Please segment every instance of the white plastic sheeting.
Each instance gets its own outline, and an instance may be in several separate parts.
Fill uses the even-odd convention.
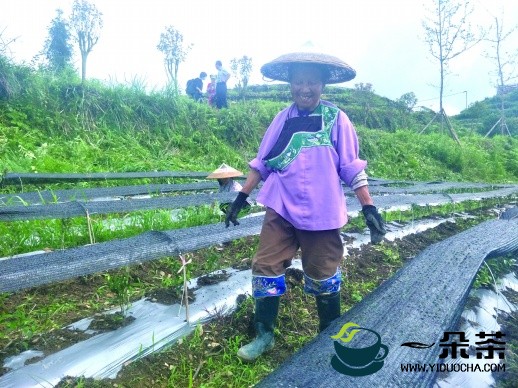
[[[479,302],[474,307],[464,310],[461,316],[464,318],[460,326],[459,331],[466,333],[466,338],[469,342],[470,347],[477,348],[475,343],[478,339],[475,335],[481,332],[492,333],[503,330],[501,326],[497,321],[502,312],[509,313],[517,310],[518,306],[512,303],[504,296],[502,292],[508,290],[513,290],[518,292],[518,281],[513,272],[495,281],[495,290],[484,288],[480,288],[472,291],[469,297],[478,298]],[[481,371],[471,372],[454,372],[438,378],[435,385],[440,388],[453,388],[457,387],[474,388],[489,388],[494,387],[495,381],[494,375],[490,372],[483,372],[484,365],[488,360],[471,357],[468,359],[458,358],[448,360],[448,364],[460,364],[460,363],[473,365],[479,364]],[[490,360],[491,364],[498,360]]]
[[[124,364],[158,350],[184,336],[192,330],[196,323],[206,321],[216,312],[223,314],[230,312],[235,306],[237,295],[251,293],[251,270],[243,271],[228,269],[229,280],[213,285],[206,286],[194,291],[195,299],[189,306],[189,318],[190,324],[185,321],[185,308],[178,305],[164,305],[143,299],[133,304],[128,310],[127,314],[136,318],[132,323],[116,330],[99,334],[46,357],[40,361],[19,368],[0,377],[0,388],[53,387],[65,376],[80,376],[98,378],[114,378]],[[68,327],[71,329],[85,329],[92,318],[87,318]],[[189,282],[189,288],[197,287],[197,278]],[[16,360],[9,360],[11,365],[16,365]]]

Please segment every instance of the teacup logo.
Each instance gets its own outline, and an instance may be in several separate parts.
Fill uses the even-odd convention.
[[[332,367],[337,371],[343,374],[351,376],[366,376],[377,372],[383,367],[385,359],[389,352],[388,347],[381,343],[381,336],[376,332],[368,328],[360,327],[358,324],[351,322],[344,324],[338,333],[330,338],[335,339],[334,344],[336,355],[334,355],[331,361]]]

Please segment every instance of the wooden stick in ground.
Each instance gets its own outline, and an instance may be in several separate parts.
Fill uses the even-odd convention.
[[[186,266],[191,263],[191,259],[190,258],[187,262],[181,253],[179,256],[182,262],[182,266],[177,273],[179,273],[183,270],[183,298],[185,302],[186,312],[186,322],[189,323],[189,314],[188,293],[187,281],[186,270]]]
[[[94,234],[91,220],[90,215],[87,209],[85,209],[86,211],[86,215],[88,230],[90,239],[90,243],[93,244],[95,243],[95,236]]]

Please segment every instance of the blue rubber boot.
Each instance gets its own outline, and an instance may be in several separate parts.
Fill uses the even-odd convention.
[[[329,326],[332,321],[340,316],[340,295],[339,291],[334,293],[317,295],[316,298],[317,310],[320,322],[319,327],[320,332]]]
[[[272,349],[275,343],[274,336],[274,330],[276,318],[277,318],[280,298],[279,296],[274,296],[270,297],[265,297],[256,299],[254,323],[256,331],[256,338],[250,343],[241,347],[237,352],[237,356],[245,361],[253,361],[259,357],[263,353]]]

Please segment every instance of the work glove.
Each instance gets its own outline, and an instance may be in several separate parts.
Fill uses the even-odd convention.
[[[246,200],[249,195],[243,192],[239,192],[236,199],[234,201],[231,206],[227,209],[225,223],[227,229],[232,221],[234,226],[239,225],[239,222],[237,221],[237,217],[239,213],[247,204]]]
[[[382,241],[383,237],[386,233],[385,226],[384,222],[381,216],[378,212],[376,207],[372,205],[364,205],[362,208],[362,212],[365,218],[366,223],[370,231],[371,243],[376,244]]]

